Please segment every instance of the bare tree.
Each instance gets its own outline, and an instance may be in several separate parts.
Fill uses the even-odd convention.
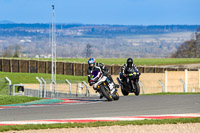
[[[12,47],[13,46],[7,46],[9,47],[5,47],[2,52],[2,57],[12,57],[13,56],[12,52],[13,54]]]
[[[92,57],[91,56],[92,52],[91,50],[92,46],[89,44],[87,44],[86,47],[86,58]]]
[[[17,44],[17,45],[12,46],[10,45],[4,48],[2,52],[2,57],[19,57],[21,53],[21,46]],[[14,55],[13,53],[14,51]]]
[[[19,45],[15,45],[14,48],[15,51],[13,57],[19,57],[21,52],[21,46]]]

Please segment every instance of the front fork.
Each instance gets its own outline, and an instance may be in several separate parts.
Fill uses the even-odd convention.
[[[130,82],[134,92],[136,91],[136,89],[135,82],[139,82],[139,79],[133,79],[135,80],[130,80]]]

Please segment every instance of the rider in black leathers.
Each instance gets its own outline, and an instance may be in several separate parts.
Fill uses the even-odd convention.
[[[127,70],[130,68],[132,68],[135,73],[132,73],[136,75],[135,76],[139,75],[138,76],[141,74],[138,70],[137,68],[133,63],[133,59],[132,58],[128,58],[127,61],[126,65],[125,63],[121,70],[120,79],[121,77],[123,83],[128,73]]]

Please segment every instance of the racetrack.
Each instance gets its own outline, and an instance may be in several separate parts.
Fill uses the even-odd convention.
[[[120,97],[119,101],[108,102],[104,99],[100,100],[93,100],[99,98],[97,97],[89,98],[85,99],[90,102],[84,103],[77,103],[71,104],[67,103],[55,105],[40,106],[32,107],[29,106],[21,108],[8,108],[0,110],[0,121],[10,121],[33,120],[56,119],[62,119],[83,118],[106,117],[134,116],[149,115],[177,114],[194,113],[200,113],[200,95],[194,95],[152,95],[136,96]]]

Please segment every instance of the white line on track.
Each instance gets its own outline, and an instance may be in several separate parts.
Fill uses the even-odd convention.
[[[60,119],[41,120],[37,120],[21,121],[4,121],[0,122],[0,125],[16,125],[33,124],[46,124],[63,123],[75,123],[73,122],[82,123],[90,122],[101,121],[127,121],[136,120],[153,119],[167,119],[184,118],[193,118],[200,117],[200,113],[192,113],[188,114],[171,114],[157,115],[153,115],[137,116],[133,116],[115,117],[102,117],[88,118],[84,118]]]

